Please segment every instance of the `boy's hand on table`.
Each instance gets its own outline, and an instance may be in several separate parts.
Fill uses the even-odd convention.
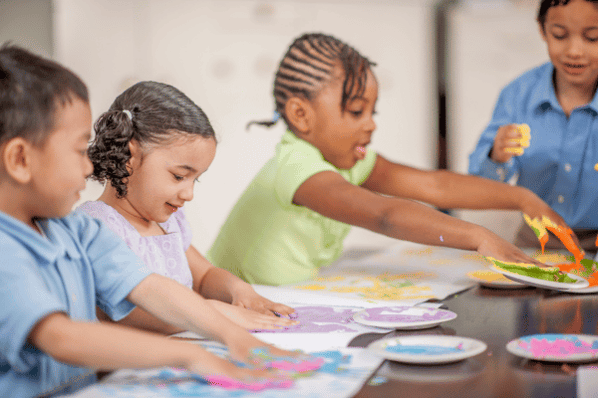
[[[217,300],[208,300],[211,305],[222,314],[238,325],[248,330],[265,329],[281,329],[285,327],[292,326],[298,323],[298,321],[272,315],[264,314],[242,307],[238,305],[234,305]]]

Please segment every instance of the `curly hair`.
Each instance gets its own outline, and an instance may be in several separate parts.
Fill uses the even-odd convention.
[[[306,33],[295,39],[280,62],[275,76],[273,94],[275,101],[275,112],[283,118],[289,126],[284,110],[286,102],[293,97],[301,97],[311,101],[317,93],[331,81],[335,67],[340,66],[344,73],[343,90],[340,108],[344,111],[350,98],[362,96],[365,90],[368,70],[375,64],[352,47],[332,36],[320,33]],[[252,121],[247,126],[254,124],[270,127],[275,124],[278,119],[277,117],[272,121]]]
[[[101,115],[94,125],[95,137],[88,150],[89,156],[93,164],[93,172],[90,178],[103,183],[107,181],[117,190],[117,197],[121,198],[127,196],[127,178],[131,175],[126,165],[131,157],[129,142],[134,139],[142,146],[146,144],[162,144],[173,140],[176,135],[198,135],[216,140],[214,131],[206,115],[201,108],[179,90],[168,84],[150,81],[142,81],[130,87],[117,97],[107,112]]]

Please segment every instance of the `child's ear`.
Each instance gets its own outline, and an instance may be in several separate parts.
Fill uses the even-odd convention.
[[[134,140],[130,140],[128,144],[129,150],[131,155],[130,159],[126,162],[126,167],[130,174],[132,173],[133,165],[139,163],[141,159],[142,154],[140,145],[139,145],[138,141]]]
[[[32,176],[30,168],[31,165],[29,157],[31,153],[32,144],[26,140],[20,137],[16,137],[6,143],[1,153],[2,159],[1,159],[3,168],[10,178],[21,184],[26,184],[30,181]]]
[[[546,41],[546,33],[544,25],[539,21],[538,20],[538,25],[541,37],[542,37],[543,41],[547,42]]]
[[[296,134],[301,135],[309,134],[313,121],[313,113],[311,105],[307,100],[297,97],[292,97],[285,103],[285,116],[287,120]]]

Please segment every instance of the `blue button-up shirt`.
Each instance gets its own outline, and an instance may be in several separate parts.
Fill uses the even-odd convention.
[[[132,289],[150,273],[141,260],[128,248],[124,242],[98,221],[83,214],[75,213],[60,219],[51,219],[39,221],[44,237],[25,224],[0,211],[0,397],[30,397],[50,392],[63,384],[81,385],[82,381],[92,381],[96,378],[93,370],[68,365],[55,360],[28,343],[27,339],[33,327],[46,316],[55,312],[65,312],[71,319],[81,321],[96,321],[96,304],[115,320],[127,315],[135,306],[125,299]]]
[[[469,158],[469,173],[501,181],[507,181],[516,176],[517,184],[533,191],[552,207],[572,228],[587,229],[598,229],[598,173],[595,169],[598,159],[598,94],[590,103],[575,109],[568,118],[557,100],[552,79],[554,69],[551,63],[547,63],[521,75],[502,90],[495,108],[491,121],[482,134],[476,148]],[[502,164],[492,161],[489,156],[497,130],[501,125],[526,123],[530,126],[531,136],[530,145],[521,156],[515,156],[507,162]]]

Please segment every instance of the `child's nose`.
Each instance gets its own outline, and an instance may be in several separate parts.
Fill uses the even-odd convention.
[[[583,53],[583,43],[582,39],[577,37],[573,37],[569,42],[569,45],[567,49],[567,52],[569,56],[576,57],[581,56]]]
[[[84,174],[86,178],[90,176],[92,174],[93,170],[93,165],[91,161],[88,156],[85,156],[84,159],[84,163],[83,167],[84,171]]]
[[[183,189],[179,192],[179,198],[185,201],[191,201],[193,198],[193,185],[191,184],[189,185],[188,185]]]

